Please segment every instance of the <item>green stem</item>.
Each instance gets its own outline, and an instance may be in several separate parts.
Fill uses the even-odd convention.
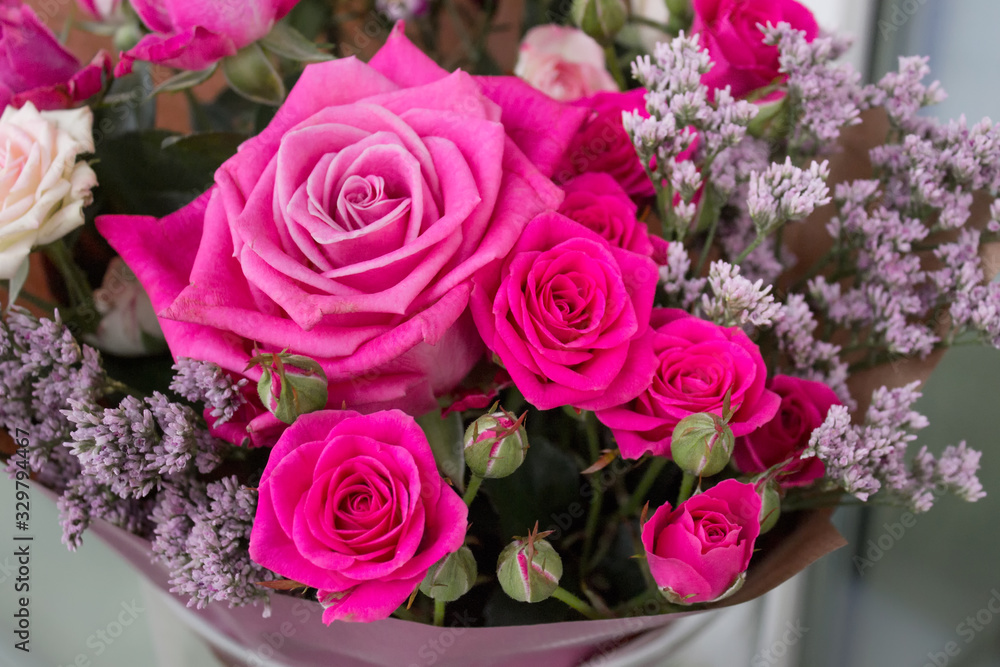
[[[191,88],[186,88],[183,92],[188,103],[192,117],[195,131],[201,131],[203,132],[211,130],[211,121],[205,109],[194,94]]]
[[[463,497],[463,501],[470,507],[473,501],[476,496],[481,484],[482,484],[483,478],[477,475],[473,474],[470,479],[468,486]]]
[[[629,23],[640,25],[656,29],[667,34],[673,34],[674,31],[666,24],[660,23],[642,16],[632,14],[628,19]]]
[[[656,457],[649,465],[643,477],[632,494],[628,503],[619,513],[621,517],[625,518],[633,516],[643,505],[649,492],[653,486],[660,474],[669,462],[669,459],[662,457]]]
[[[677,505],[679,505],[691,497],[697,478],[698,477],[685,471],[677,501]]]
[[[766,236],[762,234],[758,234],[754,241],[741,253],[735,261],[734,264],[738,265],[742,263],[749,255],[751,253],[762,244]]]
[[[586,568],[593,548],[593,544],[600,518],[603,503],[604,489],[600,483],[592,479],[593,496],[592,494],[585,530],[585,536],[582,562]],[[596,416],[592,411],[586,411],[584,419],[586,430],[590,460],[595,462],[600,456],[600,441]]]
[[[585,602],[562,587],[557,587],[551,596],[563,602],[589,619],[596,620],[603,618],[601,614],[592,606]]]
[[[445,617],[446,603],[442,600],[435,599],[434,604],[433,625],[439,627],[443,627]]]
[[[23,300],[37,307],[50,312],[54,311],[58,306],[57,304],[53,303],[27,292],[23,291],[18,295],[18,300]]]
[[[693,274],[692,274],[694,278],[700,276],[707,260],[710,252],[711,247],[715,237],[719,220],[717,215],[709,228],[701,254]]]
[[[73,308],[87,305],[93,306],[92,295],[89,283],[85,275],[73,259],[70,251],[63,239],[59,239],[44,247],[44,252],[63,277]]]
[[[627,83],[625,79],[613,44],[610,44],[605,47],[605,54],[607,66],[620,90],[624,91],[627,87]]]

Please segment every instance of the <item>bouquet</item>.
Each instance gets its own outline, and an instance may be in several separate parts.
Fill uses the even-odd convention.
[[[0,276],[9,282],[9,305],[0,328],[0,424],[11,437],[5,452],[9,473],[57,494],[65,545],[75,549],[92,523],[133,534],[188,606],[255,607],[279,623],[295,601],[333,628],[394,618],[415,624],[498,626],[641,617],[602,636],[635,634],[678,616],[757,597],[838,544],[824,517],[839,504],[886,503],[925,513],[942,494],[979,500],[978,452],[959,441],[938,452],[909,446],[928,421],[913,409],[920,385],[884,371],[964,343],[1000,346],[1000,291],[985,253],[1000,231],[1000,125],[935,122],[919,112],[943,97],[923,58],[901,58],[899,70],[870,85],[838,60],[849,42],[821,32],[810,12],[796,1],[671,0],[663,23],[631,13],[620,0],[529,3],[513,75],[503,74],[504,48],[520,38],[499,2],[348,2],[255,0],[209,7],[181,1],[81,2],[91,18],[78,27],[113,36],[118,65],[103,51],[86,66],[64,49],[28,6],[7,3],[0,46],[19,67],[4,72]],[[181,93],[190,107],[192,132],[175,133],[157,125],[155,97]],[[647,49],[637,28],[655,28],[664,40]]]

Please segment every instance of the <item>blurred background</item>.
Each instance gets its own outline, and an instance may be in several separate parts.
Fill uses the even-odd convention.
[[[819,561],[798,579],[778,611],[771,610],[768,630],[761,627],[752,664],[815,667],[1000,667],[1000,612],[1000,586],[1000,424],[992,420],[1000,415],[1000,350],[958,349],[949,352],[930,378],[918,407],[932,422],[917,442],[938,451],[963,439],[983,451],[981,478],[989,496],[973,506],[945,498],[929,513],[912,519],[897,509],[840,509],[834,520],[851,544]],[[34,492],[32,506],[34,541],[31,546],[32,642],[30,655],[13,650],[9,631],[16,560],[6,547],[0,550],[1,623],[0,665],[45,666],[219,665],[206,648],[174,618],[172,613],[112,551],[91,536],[77,554],[69,554],[59,542],[59,528],[54,504]],[[965,112],[971,121],[1000,114],[1000,3],[995,0],[805,0],[825,28],[855,35],[856,42],[847,59],[872,79],[895,67],[899,55],[928,54],[933,77],[940,80],[950,97],[930,112],[947,120]],[[29,2],[56,28],[72,2]],[[715,667],[717,663],[692,657],[679,660],[658,655],[641,664]],[[0,537],[14,533],[10,511],[0,513]],[[12,482],[1,478],[0,497],[13,497]],[[82,57],[93,54],[85,42],[70,42]],[[782,630],[790,626],[800,630],[790,642]],[[180,98],[160,104],[184,103]]]

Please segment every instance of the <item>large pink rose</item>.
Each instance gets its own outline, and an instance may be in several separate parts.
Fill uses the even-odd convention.
[[[672,431],[679,421],[690,414],[701,413],[722,415],[726,393],[730,393],[730,407],[733,412],[729,425],[736,436],[747,435],[773,418],[781,404],[779,396],[766,388],[767,370],[758,348],[740,328],[724,328],[677,309],[655,309],[650,322],[655,332],[653,344],[658,361],[658,367],[651,383],[635,400],[599,411],[596,416],[612,429],[623,457],[635,460],[647,452],[660,456],[669,456]]]
[[[578,222],[608,240],[611,245],[649,256],[653,254],[654,248],[646,224],[637,219],[637,206],[612,176],[605,173],[584,173],[563,185],[566,196],[559,209],[560,213]]]
[[[253,561],[285,577],[318,589],[318,597],[327,606],[322,619],[328,624],[336,620],[367,622],[386,618],[409,597],[435,562],[462,546],[467,531],[467,507],[454,490],[441,480],[427,437],[412,418],[396,410],[364,416],[349,411],[322,411],[301,416],[284,434],[272,450],[259,485],[259,498],[248,550]]]
[[[637,111],[645,117],[649,117],[645,107],[645,89],[636,89],[624,93],[604,92],[579,100],[573,104],[589,111],[589,116],[570,146],[556,173],[558,181],[567,181],[580,174],[591,172],[609,173],[632,197],[652,197],[655,191],[624,127],[622,117],[624,112]]]
[[[550,24],[535,27],[527,32],[521,44],[514,73],[536,88],[556,99],[568,102],[592,95],[600,91],[617,91],[618,87],[606,66],[604,50],[595,40],[577,28]]]
[[[711,70],[702,77],[702,82],[712,90],[730,87],[733,96],[740,97],[770,84],[779,74],[778,49],[763,43],[763,34],[757,26],[785,22],[795,29],[804,31],[808,40],[813,40],[818,35],[818,26],[812,13],[796,0],[693,0],[694,16],[692,33],[701,35],[701,45],[708,50],[714,64]]]
[[[529,220],[541,211],[558,207],[563,193],[537,168],[550,172],[580,120],[576,110],[556,102],[509,76],[476,80],[461,71],[448,75],[405,39],[400,26],[368,66],[352,58],[308,66],[267,130],[249,141],[216,172],[216,184],[198,200],[163,220],[142,216],[112,216],[100,218],[97,226],[132,268],[149,293],[173,356],[209,360],[240,376],[256,345],[267,352],[285,349],[317,359],[330,379],[330,406],[367,411],[393,407],[418,415],[437,406],[435,398],[453,390],[484,352],[467,307],[474,272],[507,254]],[[278,424],[258,406],[243,419],[257,444],[266,444]],[[234,441],[242,429],[231,423],[225,436]],[[255,383],[261,372],[254,368],[246,374]]]
[[[581,409],[598,409],[631,400],[647,387],[655,366],[648,323],[657,279],[657,268],[649,258],[610,245],[604,238],[556,212],[542,214],[530,223],[507,258],[476,275],[471,309],[486,345],[497,354],[525,399],[541,410],[569,405]]]
[[[769,384],[769,388],[781,398],[780,408],[774,418],[759,429],[737,440],[733,454],[733,460],[742,472],[751,474],[760,473],[786,460],[792,459],[777,479],[782,486],[804,486],[823,476],[825,469],[823,462],[815,457],[804,459],[798,457],[808,445],[811,433],[822,424],[830,407],[841,403],[834,392],[827,386],[821,383],[783,375],[776,375]]]
[[[120,77],[130,72],[136,59],[185,70],[202,70],[223,58],[234,55],[240,49],[267,35],[275,24],[297,4],[298,0],[199,0],[132,0],[131,5],[144,23],[153,33],[144,36],[132,49],[122,53],[115,74]]]
[[[4,1],[0,6],[0,109],[10,105],[19,108],[30,101],[40,110],[65,109],[85,100],[102,89],[104,73],[110,74],[110,56],[101,50],[89,65],[84,66],[60,44],[56,37],[28,6]]]
[[[673,510],[669,503],[658,508],[643,526],[641,537],[652,576],[667,598],[676,603],[691,604],[714,601],[734,592],[740,587],[752,556],[755,541],[760,533],[759,515],[761,508],[761,499],[752,485],[729,479],[702,493],[690,498]]]

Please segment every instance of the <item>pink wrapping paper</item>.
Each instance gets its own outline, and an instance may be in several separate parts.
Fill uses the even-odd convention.
[[[322,610],[320,604],[282,595],[273,595],[271,617],[263,618],[261,607],[229,609],[225,604],[213,604],[202,610],[189,609],[191,615],[249,652],[233,665],[268,665],[273,661],[293,667],[333,666],[340,667],[383,667],[459,666],[496,667],[517,664],[533,664],[548,667],[571,667],[596,656],[608,655],[639,634],[668,626],[676,619],[696,613],[650,616],[511,627],[467,627],[477,619],[448,616],[445,621],[450,627],[441,628],[394,619],[367,624],[335,623],[328,627],[321,622]],[[761,596],[806,567],[811,562],[846,543],[829,522],[829,511],[805,514],[790,533],[751,572],[744,590],[721,606],[736,604]],[[99,520],[91,530],[161,590],[169,590],[167,571],[152,561],[148,542]]]

